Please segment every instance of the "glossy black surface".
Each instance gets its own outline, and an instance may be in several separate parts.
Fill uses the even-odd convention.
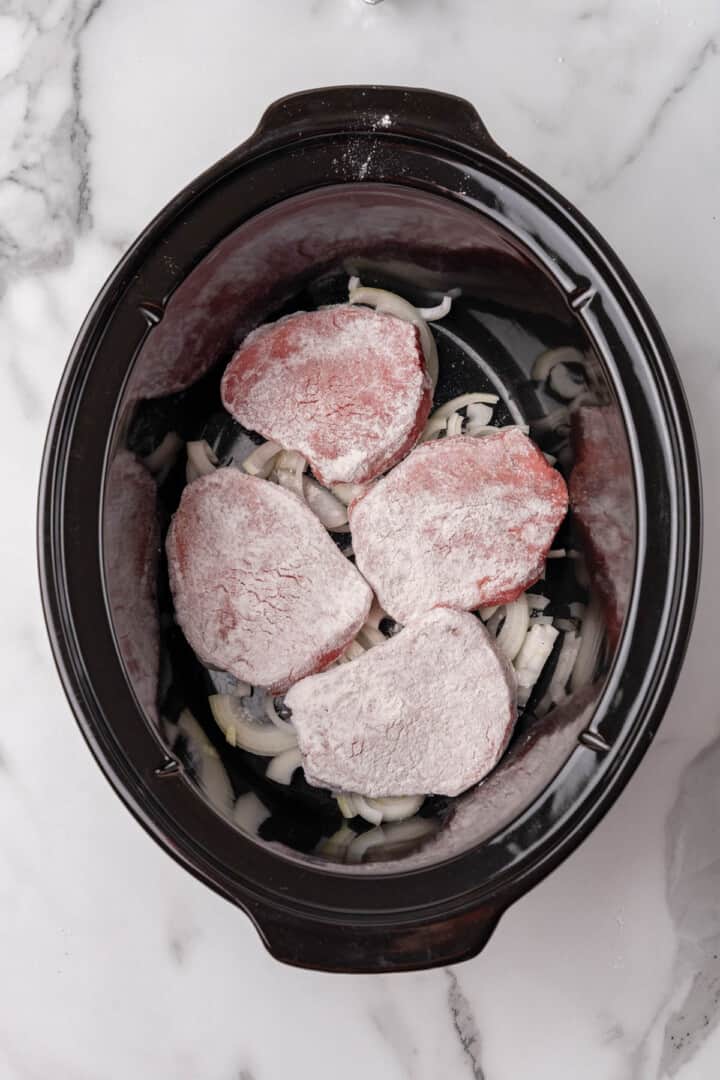
[[[58,396],[47,442],[39,510],[41,576],[47,619],[58,665],[81,727],[105,773],[140,821],[183,865],[250,913],[274,954],[287,962],[336,970],[395,970],[451,962],[479,951],[505,908],[571,851],[615,798],[657,729],[684,651],[696,592],[700,539],[699,481],[694,442],[682,391],[664,340],[638,292],[605,244],[568,204],[496,147],[468,103],[431,92],[368,87],[309,92],[273,105],[252,138],[180,194],[142,235],[109,280],[80,332]],[[452,375],[445,393],[466,384],[468,355],[486,359],[510,409],[532,419],[550,408],[527,378],[540,346],[574,344],[599,364],[608,404],[620,419],[635,491],[636,571],[621,636],[606,680],[541,732],[522,734],[512,753],[535,755],[537,789],[522,792],[511,821],[472,812],[465,842],[427,864],[400,861],[358,874],[248,839],[210,806],[170,751],[161,726],[139,708],[120,661],[106,602],[105,560],[98,538],[108,466],[129,440],[156,437],[138,419],[150,398],[182,412],[190,429],[212,413],[214,368],[248,328],[306,296],[328,297],[349,269],[420,299],[459,285],[464,292],[439,340]]]

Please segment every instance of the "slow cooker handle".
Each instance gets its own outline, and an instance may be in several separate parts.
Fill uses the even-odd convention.
[[[483,908],[429,924],[420,922],[408,930],[395,927],[361,926],[352,923],[351,918],[344,924],[306,920],[292,913],[280,914],[264,908],[250,912],[266,946],[276,960],[298,967],[342,973],[384,973],[407,971],[451,964],[472,958],[480,952],[491,936],[502,913],[495,909]]]
[[[265,149],[275,145],[313,135],[340,131],[379,134],[397,132],[469,146],[493,156],[507,156],[493,140],[474,107],[465,99],[446,93],[422,89],[373,85],[351,85],[309,90],[285,96],[268,107],[249,142]]]

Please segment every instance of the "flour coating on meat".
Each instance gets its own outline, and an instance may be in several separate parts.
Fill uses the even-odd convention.
[[[503,754],[515,722],[515,678],[510,664],[499,655],[480,620],[468,613],[438,608],[355,660],[300,681],[285,695],[298,736],[306,778],[311,784],[375,797],[427,793],[455,796],[486,776]]]
[[[349,513],[357,566],[371,584],[383,609],[402,624],[440,604],[468,610],[511,601],[541,576],[549,547],[567,510],[567,491],[562,476],[548,465],[537,446],[516,429],[476,438],[463,436],[426,443],[412,451],[407,458],[351,505]]]
[[[312,312],[300,312],[259,328],[247,337],[228,366],[221,382],[224,407],[245,427],[307,457],[316,476],[326,485],[341,482],[364,483],[385,471],[414,445],[424,426],[431,404],[431,386],[415,326],[389,315],[354,306],[341,305]]]
[[[228,671],[240,679],[279,693],[296,680],[329,664],[350,642],[366,618],[372,598],[371,591],[353,565],[344,558],[314,514],[295,494],[267,481],[225,467],[186,486],[168,535],[167,547],[170,581],[177,618],[190,645],[204,664]]]

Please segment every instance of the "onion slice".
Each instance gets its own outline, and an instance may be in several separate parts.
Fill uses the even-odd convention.
[[[409,795],[407,796],[392,796],[376,798],[365,798],[365,803],[370,806],[373,811],[381,813],[381,822],[397,822],[406,820],[414,816],[422,805],[425,799],[425,795]]]
[[[282,451],[275,462],[274,475],[280,485],[293,492],[301,498],[305,498],[303,474],[308,463],[303,455],[296,451]]]
[[[309,476],[302,476],[302,482],[304,496],[309,507],[327,529],[332,530],[338,530],[348,523],[347,506],[336,495]]]
[[[290,785],[293,776],[297,768],[302,765],[302,757],[299,749],[296,747],[287,750],[272,758],[265,774],[265,778],[280,784],[286,785]]]
[[[441,432],[447,431],[447,420],[443,417],[438,418],[432,417],[427,422],[418,442],[423,443],[439,436]]]
[[[250,791],[238,797],[232,814],[234,823],[244,831],[252,835],[257,835],[260,827],[266,819],[270,816],[270,812],[254,792]]]
[[[448,401],[434,411],[429,420],[438,419],[446,419],[453,413],[472,404],[480,403],[494,405],[499,401],[498,395],[482,392],[462,394]]]
[[[505,620],[501,630],[496,639],[496,643],[499,649],[508,660],[513,661],[520,651],[527,635],[529,622],[529,614],[528,601],[525,594],[521,594],[515,601],[505,606]]]
[[[565,346],[547,350],[538,355],[531,368],[531,379],[535,381],[545,381],[558,364],[566,365],[570,363],[584,366],[584,358],[582,353],[574,347]]]
[[[548,380],[549,387],[556,395],[568,401],[572,401],[587,391],[587,384],[582,376],[575,376],[571,370],[565,363],[562,362],[553,367]]]
[[[575,665],[573,669],[570,684],[572,691],[590,684],[594,677],[605,635],[605,623],[600,606],[597,600],[593,597],[585,612],[580,631],[580,644]]]
[[[246,457],[242,463],[242,469],[247,473],[264,479],[268,478],[273,470],[276,458],[283,451],[281,445],[273,441],[267,441],[259,446]]]
[[[227,695],[215,695],[209,696],[209,704],[214,718],[229,744],[259,755],[272,757],[297,745],[297,738],[294,731],[282,730],[273,723],[261,723],[255,720],[241,703],[241,699]]]
[[[463,418],[459,412],[455,412],[448,418],[446,433],[447,437],[459,436],[462,435],[463,425]]]
[[[191,483],[196,479],[214,472],[219,463],[218,458],[205,439],[201,440],[188,442],[186,448],[187,455],[186,474],[186,483]]]
[[[358,633],[356,639],[363,648],[367,650],[375,646],[385,644],[388,639],[385,636],[377,627],[366,622]]]
[[[421,317],[426,321],[434,321],[442,319],[450,312],[452,305],[452,297],[446,294],[439,304],[431,307],[423,308],[418,308],[417,310]]]
[[[198,783],[212,804],[228,815],[232,812],[234,801],[234,793],[226,771],[215,748],[191,712],[187,708],[182,711],[178,720],[178,728],[186,738],[189,752],[196,772]]]
[[[522,646],[514,662],[518,683],[518,704],[525,705],[552,651],[559,632],[552,625],[539,625],[535,621],[528,631]]]

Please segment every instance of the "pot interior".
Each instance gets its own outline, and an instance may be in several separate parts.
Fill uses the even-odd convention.
[[[520,815],[552,781],[563,799],[562,770],[590,719],[619,642],[631,591],[636,542],[635,493],[628,441],[611,380],[565,291],[515,238],[488,215],[437,195],[386,184],[343,184],[295,196],[249,219],[229,234],[181,280],[163,306],[145,312],[152,325],[132,365],[118,411],[107,475],[102,538],[109,609],[127,678],[146,717],[184,768],[186,779],[239,829],[291,858],[311,859],[343,869],[366,867],[378,872],[438,861],[487,839]],[[185,441],[206,439],[224,466],[236,466],[261,438],[231,420],[220,405],[219,379],[237,343],[258,324],[292,312],[345,301],[352,273],[365,284],[394,290],[420,306],[432,306],[447,292],[454,297],[450,315],[433,325],[441,366],[434,407],[466,391],[492,391],[500,396],[493,423],[525,423],[542,450],[554,456],[570,485],[579,455],[591,479],[576,470],[574,483],[583,504],[582,521],[569,514],[554,545],[570,555],[548,561],[546,577],[533,590],[549,599],[543,614],[561,619],[566,628],[520,718],[506,756],[485,782],[456,799],[430,797],[412,820],[376,827],[355,818],[346,827],[331,793],[310,787],[297,769],[289,786],[265,778],[268,760],[228,744],[211,716],[207,695],[226,689],[227,676],[207,670],[196,660],[174,619],[162,542],[185,482]],[[595,662],[571,682],[570,691],[553,703],[548,691],[564,638],[578,624],[580,637],[599,632],[602,642]],[[560,348],[582,390],[571,403],[562,384],[532,377],[539,356]],[[349,534],[333,535],[340,548],[348,546]],[[574,625],[579,609],[593,615]]]

